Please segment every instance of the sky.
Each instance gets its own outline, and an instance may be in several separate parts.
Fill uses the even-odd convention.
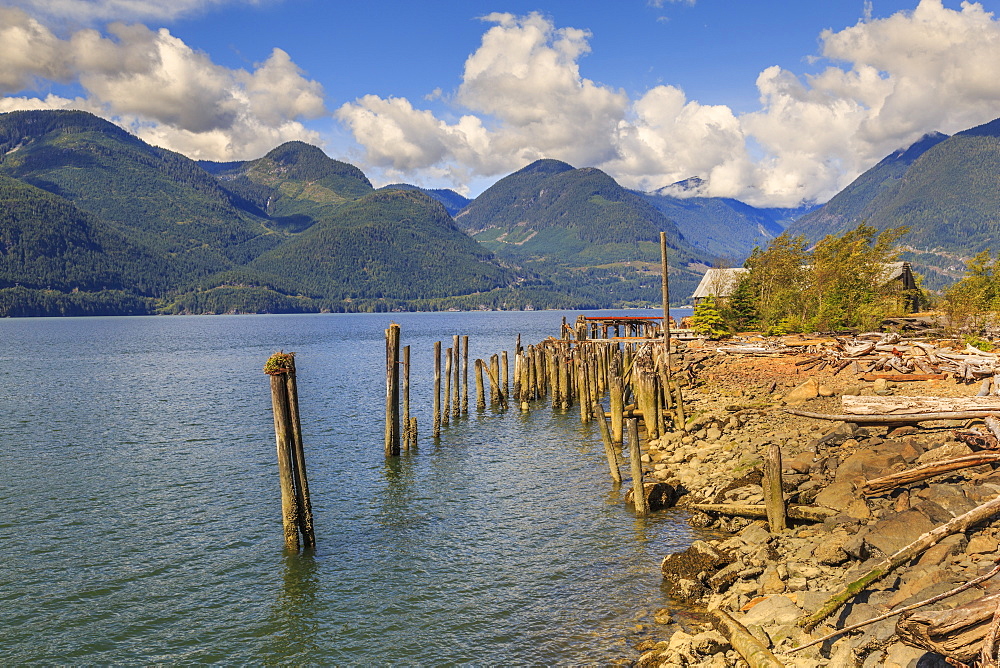
[[[472,198],[502,177],[542,157],[603,170],[628,188],[736,198],[757,206],[789,206],[824,202],[885,156],[935,130],[950,134],[1000,117],[1000,0],[753,0],[603,0],[428,0],[424,2],[315,0],[0,0],[0,112],[24,109],[84,109],[114,122],[149,142],[200,160],[255,160],[285,141],[302,140],[363,169],[376,186],[404,182],[431,188],[452,188]],[[693,176],[703,180],[697,190],[681,192],[668,186]]]

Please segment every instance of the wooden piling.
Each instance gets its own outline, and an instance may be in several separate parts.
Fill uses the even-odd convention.
[[[599,402],[595,391],[596,381],[593,366],[589,360],[585,360],[585,385],[587,401],[592,407],[593,417],[598,423],[608,462],[610,475],[617,484],[622,483],[622,478],[618,463],[618,457],[611,440],[611,436],[603,410]]]
[[[483,361],[477,358],[474,363],[475,369],[476,403],[477,410],[481,411],[485,410],[486,406],[484,386],[483,375]]]
[[[433,423],[432,434],[434,438],[440,438],[441,418],[441,342],[437,341],[434,345],[434,385],[433,408]]]
[[[633,487],[633,502],[636,514],[640,516],[648,515],[649,510],[644,487],[638,425],[638,418],[628,418],[629,454]]]
[[[461,366],[460,362],[461,342],[461,337],[458,335],[454,335],[452,348],[453,352],[453,389],[452,412],[452,417],[457,421],[461,414],[461,399],[460,374]]]
[[[490,402],[491,406],[497,406],[501,404],[502,391],[499,382],[500,375],[499,372],[499,358],[497,354],[491,354],[489,364],[489,373],[491,381]]]
[[[768,449],[764,464],[764,468],[762,484],[765,500],[765,506],[769,525],[771,533],[779,533],[787,530],[786,517],[786,510],[782,487],[782,459],[779,445],[772,444]]]
[[[468,413],[468,359],[469,339],[469,335],[463,335],[461,343],[462,345],[462,384],[461,407],[461,411],[464,415]]]
[[[385,453],[387,457],[400,455],[400,427],[399,404],[400,395],[399,378],[400,325],[393,323],[385,330],[386,342],[386,406],[385,429]]]
[[[673,371],[671,345],[671,333],[669,321],[669,279],[668,256],[665,232],[660,232],[660,241],[662,280],[662,322],[663,340],[666,357],[667,379],[667,392],[673,387],[675,402],[675,425],[677,429],[686,431],[686,420],[681,387],[673,378]]]
[[[623,444],[623,424],[624,396],[622,375],[621,358],[616,352],[612,358],[610,366],[609,389],[609,408],[611,415],[611,426],[612,440],[616,448],[621,448]]]
[[[301,535],[306,548],[314,548],[316,543],[314,534],[313,519],[302,436],[294,358],[290,358],[290,364],[285,376],[285,380],[288,398],[289,414],[292,426],[293,444],[292,452],[294,457],[293,480],[296,492],[296,500],[298,508],[298,524]]]
[[[287,383],[284,376],[292,363],[293,353],[277,353],[267,360],[263,371],[270,376],[271,396],[281,499],[283,530],[286,548],[297,551],[299,547],[299,510],[294,481],[294,429],[290,412]]]
[[[412,443],[409,389],[410,391],[410,346],[408,345],[403,347],[403,361],[402,365],[403,375],[402,395],[403,407],[402,430],[403,428],[403,450],[410,450]]]
[[[445,350],[444,395],[444,404],[441,421],[443,426],[448,426],[450,421],[451,405],[451,388],[453,357],[453,349],[449,347]]]
[[[502,391],[505,396],[509,396],[510,380],[509,370],[508,351],[502,350],[500,358],[500,365],[502,372]]]

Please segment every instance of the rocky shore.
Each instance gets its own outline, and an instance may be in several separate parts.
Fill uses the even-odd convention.
[[[660,626],[640,643],[638,666],[748,666],[729,638],[710,622],[713,610],[722,610],[741,625],[780,663],[759,665],[811,666],[945,666],[942,656],[903,643],[897,630],[898,614],[799,651],[792,651],[834,631],[954,589],[993,569],[1000,535],[1000,520],[991,520],[946,537],[866,587],[808,633],[801,622],[822,607],[831,596],[918,537],[1000,494],[1000,474],[991,464],[960,470],[865,497],[859,488],[868,480],[924,464],[972,454],[972,448],[956,438],[956,430],[970,426],[958,421],[937,421],[902,427],[868,426],[788,415],[786,408],[793,404],[819,413],[838,414],[843,394],[967,396],[976,394],[979,385],[939,379],[904,383],[864,382],[849,374],[800,373],[797,356],[743,356],[705,350],[687,352],[687,360],[694,363],[695,379],[684,391],[690,417],[688,433],[675,432],[649,444],[643,458],[649,477],[671,484],[680,492],[678,507],[702,503],[750,505],[763,503],[762,472],[764,454],[771,445],[780,445],[783,461],[783,487],[787,502],[830,509],[823,521],[790,520],[787,530],[771,532],[766,520],[701,512],[692,514],[693,525],[722,532],[719,539],[697,541],[684,552],[666,556],[661,567],[674,603],[705,612],[705,623],[679,624],[665,609],[655,616]],[[999,576],[916,611],[949,609],[1000,591]]]

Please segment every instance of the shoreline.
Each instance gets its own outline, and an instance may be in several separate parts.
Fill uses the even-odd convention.
[[[948,537],[869,586],[808,633],[798,624],[849,582],[921,534],[1000,494],[1000,474],[985,464],[865,497],[857,489],[867,480],[898,470],[973,453],[971,447],[955,439],[956,421],[897,427],[826,421],[785,413],[791,405],[818,413],[839,414],[842,395],[874,395],[874,383],[846,373],[803,371],[798,363],[810,355],[749,356],[721,353],[708,346],[685,352],[685,365],[692,364],[697,378],[684,389],[691,414],[688,433],[674,432],[648,444],[642,459],[650,477],[680,489],[679,508],[701,503],[752,505],[762,503],[761,470],[766,450],[773,444],[781,447],[786,501],[828,508],[830,516],[822,522],[789,520],[789,530],[771,533],[766,520],[693,512],[691,525],[725,534],[722,538],[695,541],[686,551],[665,556],[662,568],[673,601],[656,615],[657,626],[639,644],[637,666],[746,666],[727,637],[709,624],[679,624],[669,612],[678,607],[710,613],[720,609],[738,621],[785,666],[913,666],[928,652],[899,642],[895,616],[795,653],[788,652],[835,630],[952,589],[990,570],[1000,535],[1000,522],[992,521]],[[879,383],[879,394],[946,397],[974,395],[979,385],[939,379],[902,383]],[[1000,582],[990,580],[919,611],[950,608],[1000,590]],[[809,378],[817,382],[811,398],[796,399],[793,392]]]

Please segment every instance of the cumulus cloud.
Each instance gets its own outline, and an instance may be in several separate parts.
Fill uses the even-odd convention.
[[[705,181],[698,194],[737,197],[759,205],[790,205],[827,199],[884,156],[934,130],[950,133],[994,119],[1000,97],[1000,23],[978,3],[964,2],[959,9],[947,9],[940,0],[921,0],[914,10],[872,20],[869,8],[857,25],[820,34],[821,51],[816,61],[827,65],[816,74],[803,77],[774,65],[759,73],[760,109],[738,115],[726,106],[700,104],[675,86],[657,86],[630,100],[622,91],[585,78],[579,63],[589,51],[589,32],[573,28],[557,28],[552,20],[540,15],[491,14],[480,47],[467,59],[462,80],[452,100],[466,115],[450,124],[402,99],[367,96],[343,105],[336,113],[363,148],[370,165],[397,172],[453,174],[501,175],[541,156],[562,159],[576,166],[600,166],[628,186],[652,190],[695,175]]]
[[[326,113],[321,85],[306,78],[284,50],[274,49],[268,59],[250,71],[219,66],[206,54],[194,50],[165,29],[153,30],[139,24],[111,23],[105,35],[94,29],[79,30],[62,40],[18,9],[0,10],[0,87],[0,93],[19,93],[41,80],[77,83],[87,94],[74,100],[50,95],[43,99],[20,96],[0,99],[1,109],[75,108],[90,111],[119,122],[149,142],[185,153],[193,158],[226,160],[255,157],[292,138],[320,144],[319,133],[307,130],[299,119],[316,118]]]
[[[88,24],[113,20],[124,21],[170,21],[186,15],[195,14],[216,7],[235,4],[257,5],[267,0],[7,0],[5,4],[21,8],[34,15],[43,16],[50,20],[61,23]]]

